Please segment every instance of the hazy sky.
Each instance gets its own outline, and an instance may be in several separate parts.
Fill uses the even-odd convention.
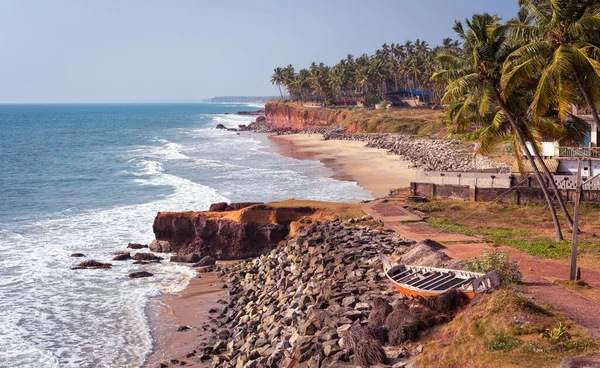
[[[195,101],[217,95],[274,95],[278,93],[269,81],[274,67],[292,64],[298,69],[306,67],[313,61],[334,64],[349,53],[357,56],[363,53],[371,54],[384,43],[403,43],[408,39],[424,38],[433,47],[444,37],[453,36],[452,25],[455,19],[463,19],[477,12],[495,13],[507,20],[517,12],[517,0],[413,0],[341,1],[314,0],[294,1],[275,0],[205,1],[103,0],[61,1],[0,0],[0,103],[107,102],[172,102]]]

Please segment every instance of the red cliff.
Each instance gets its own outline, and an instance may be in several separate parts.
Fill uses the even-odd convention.
[[[202,256],[211,256],[218,259],[240,259],[260,255],[276,247],[280,241],[284,240],[290,232],[290,225],[302,219],[317,219],[321,220],[332,219],[337,215],[325,210],[309,207],[273,207],[262,204],[255,204],[244,208],[232,210],[218,208],[218,211],[194,212],[159,212],[154,221],[153,229],[157,240],[168,241],[171,250],[181,255],[196,253]],[[239,208],[239,206],[233,205],[228,208]]]
[[[286,103],[278,101],[267,101],[265,108],[265,113],[267,120],[276,128],[289,128],[295,130],[300,130],[313,127],[339,125],[352,113],[348,110],[328,110],[316,108],[305,107],[298,103]]]

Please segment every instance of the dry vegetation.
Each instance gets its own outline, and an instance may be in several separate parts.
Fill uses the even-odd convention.
[[[356,127],[358,131],[368,133],[394,133],[412,135],[419,137],[428,138],[433,137],[440,138],[448,136],[447,126],[443,123],[444,113],[442,110],[434,110],[426,108],[419,109],[415,108],[402,108],[383,111],[379,110],[357,109],[353,109],[346,117],[341,124],[347,126],[351,125]]]
[[[280,202],[270,202],[268,205],[275,208],[280,208],[284,207],[288,208],[303,207],[310,207],[332,211],[338,215],[343,220],[354,218],[359,218],[365,215],[362,209],[364,205],[359,203],[337,202],[329,202],[309,200],[303,200],[290,199]]]
[[[501,290],[489,295],[482,295],[454,318],[451,322],[420,340],[427,347],[417,358],[417,365],[425,367],[528,367],[557,366],[563,358],[598,353],[598,340],[591,337],[588,331],[580,327],[564,316],[553,311],[550,306],[537,304],[518,291]],[[566,328],[565,333],[555,333],[560,323]],[[545,338],[540,335],[548,331],[553,337]]]

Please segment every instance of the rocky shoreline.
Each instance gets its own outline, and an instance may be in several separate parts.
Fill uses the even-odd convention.
[[[201,330],[211,333],[211,338],[188,355],[185,360],[166,361],[158,366],[201,364],[214,367],[366,367],[377,364],[382,367],[408,367],[411,359],[425,349],[415,339],[431,327],[447,322],[465,301],[455,293],[427,300],[417,299],[410,301],[402,298],[387,281],[378,254],[383,253],[395,258],[431,266],[460,268],[461,263],[451,259],[439,250],[439,244],[425,241],[417,244],[412,240],[403,238],[392,230],[371,227],[372,219],[366,217],[359,220],[314,222],[301,228],[296,236],[280,243],[278,247],[259,257],[242,261],[233,265],[200,267],[198,271],[199,277],[214,270],[229,288],[229,300],[218,300],[220,307],[210,309],[211,321],[203,325]]]
[[[344,127],[338,126],[306,126],[301,129],[286,127],[276,127],[263,116],[259,116],[256,121],[248,125],[241,125],[236,129],[229,128],[229,130],[240,131],[250,131],[269,134],[283,135],[290,134],[323,134],[323,140],[341,140],[366,142],[366,147],[385,149],[389,155],[398,155],[402,159],[410,162],[410,167],[420,169],[424,171],[447,171],[462,172],[484,170],[494,170],[500,173],[510,173],[511,166],[505,163],[494,162],[487,157],[476,153],[477,145],[463,141],[439,139],[416,139],[412,136],[388,133],[348,133]]]

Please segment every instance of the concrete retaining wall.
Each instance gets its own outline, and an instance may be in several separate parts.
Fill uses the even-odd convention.
[[[426,183],[417,183],[413,182],[410,187],[412,195],[440,199],[452,199],[478,201],[489,202],[496,200],[500,203],[533,204],[545,204],[546,202],[541,188],[533,186],[518,186],[511,188],[474,188],[467,185],[454,185]],[[584,191],[582,201],[586,203],[600,203],[600,191],[591,190]],[[573,201],[575,196],[575,190],[561,190],[561,195],[568,201]],[[532,183],[538,184],[533,179]]]

